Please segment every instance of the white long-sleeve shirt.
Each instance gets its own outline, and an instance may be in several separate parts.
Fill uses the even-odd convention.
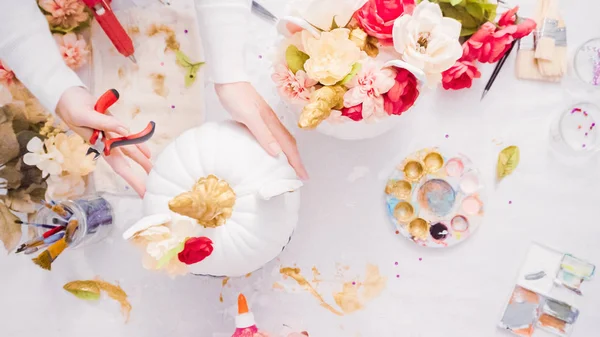
[[[83,85],[77,74],[65,65],[48,27],[48,23],[38,7],[36,0],[0,0],[0,59],[13,70],[17,77],[40,101],[45,108],[54,112],[61,95],[70,87]],[[244,65],[243,43],[248,19],[250,12],[251,0],[195,0],[202,37],[204,44],[210,78],[216,83],[230,83],[248,80]]]

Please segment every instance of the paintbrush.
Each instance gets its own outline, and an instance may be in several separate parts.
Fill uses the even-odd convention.
[[[45,207],[49,209],[56,214],[62,218],[62,220],[67,221],[73,215],[61,205],[56,203],[52,200],[51,203],[45,202],[47,201],[42,201],[41,204]]]
[[[68,223],[68,222],[58,218],[53,218],[52,221],[53,224],[62,226],[66,226]]]
[[[50,240],[47,242],[52,243],[58,240],[58,239],[51,241],[51,238],[56,235],[61,234],[60,232],[64,230],[64,227],[58,227],[46,232],[42,235],[21,245],[17,250],[16,253],[19,253],[31,247],[40,245],[46,242],[44,241],[46,240]],[[61,237],[58,238],[62,238],[62,235]]]
[[[21,225],[38,227],[48,229],[53,229],[58,226],[55,225],[43,224],[32,223],[24,222],[19,219],[18,219],[14,222]]]
[[[71,220],[70,220],[66,228],[66,232],[65,236],[66,242],[67,244],[71,244],[73,241],[74,235],[79,226],[78,221],[77,219],[73,219]]]
[[[51,270],[51,265],[65,249],[67,246],[66,240],[63,236],[63,238],[59,240],[51,245],[37,257],[32,259],[33,262],[42,268],[46,270]]]
[[[512,51],[518,40],[516,40],[512,42],[511,46],[508,51],[504,54],[497,64],[490,78],[487,83],[483,92],[480,100],[483,100],[484,98],[490,90],[498,75],[507,59]]]
[[[269,22],[274,23],[278,21],[278,18],[259,3],[253,0],[251,9],[252,13],[265,20]]]

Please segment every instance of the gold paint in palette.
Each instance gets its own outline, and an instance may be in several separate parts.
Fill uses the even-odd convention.
[[[484,205],[482,195],[483,189],[478,172],[468,158],[461,154],[451,156],[445,155],[448,151],[443,151],[438,148],[427,148],[418,151],[406,157],[401,164],[397,166],[385,187],[385,192],[388,212],[397,232],[410,239],[420,245],[428,247],[447,247],[463,241],[471,235],[479,226],[482,221]]]

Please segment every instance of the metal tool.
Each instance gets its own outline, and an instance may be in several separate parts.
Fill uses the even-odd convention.
[[[253,14],[255,14],[261,18],[273,23],[276,23],[278,20],[278,18],[259,3],[253,0],[251,10]]]
[[[84,3],[90,8],[93,13],[95,18],[100,26],[104,31],[119,53],[127,57],[135,63],[137,62],[134,56],[134,48],[132,40],[116,17],[110,6],[110,0],[83,0]]]
[[[95,153],[94,159],[96,159],[101,155],[109,156],[113,148],[124,146],[138,144],[148,141],[153,136],[155,129],[155,124],[152,120],[143,131],[135,134],[116,138],[108,138],[102,130],[94,130],[92,135],[89,141],[92,146],[88,150],[87,154]],[[108,108],[114,104],[119,98],[119,92],[115,89],[110,89],[101,96],[96,103],[95,110],[100,113],[104,114]]]

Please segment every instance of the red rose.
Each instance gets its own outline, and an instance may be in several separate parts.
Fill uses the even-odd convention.
[[[408,70],[401,68],[397,68],[397,72],[395,80],[396,82],[392,88],[384,95],[384,110],[390,115],[400,115],[413,106],[419,95],[418,82],[415,76]]]
[[[355,13],[354,17],[358,22],[359,26],[369,35],[377,38],[382,45],[390,45],[393,43],[392,32],[394,21],[404,13],[412,14],[415,7],[415,0],[369,0],[364,6]]]
[[[457,90],[471,87],[474,78],[480,78],[481,74],[473,62],[461,59],[456,62],[451,68],[447,70],[442,73],[442,85],[444,89],[449,90]]]
[[[347,108],[345,106],[341,111],[341,115],[349,118],[353,120],[354,121],[359,121],[363,119],[362,112],[362,104],[360,104],[355,106]]]
[[[512,35],[517,31],[517,27],[513,25],[497,30],[495,25],[489,21],[483,25],[480,28],[465,44],[464,49],[464,54],[466,54],[466,59],[471,60],[476,60],[483,63],[495,63],[509,50],[514,39]]]
[[[212,242],[209,238],[205,237],[197,237],[188,239],[185,243],[184,248],[178,255],[179,260],[184,263],[189,265],[197,263],[203,260],[211,254],[213,250]]]

